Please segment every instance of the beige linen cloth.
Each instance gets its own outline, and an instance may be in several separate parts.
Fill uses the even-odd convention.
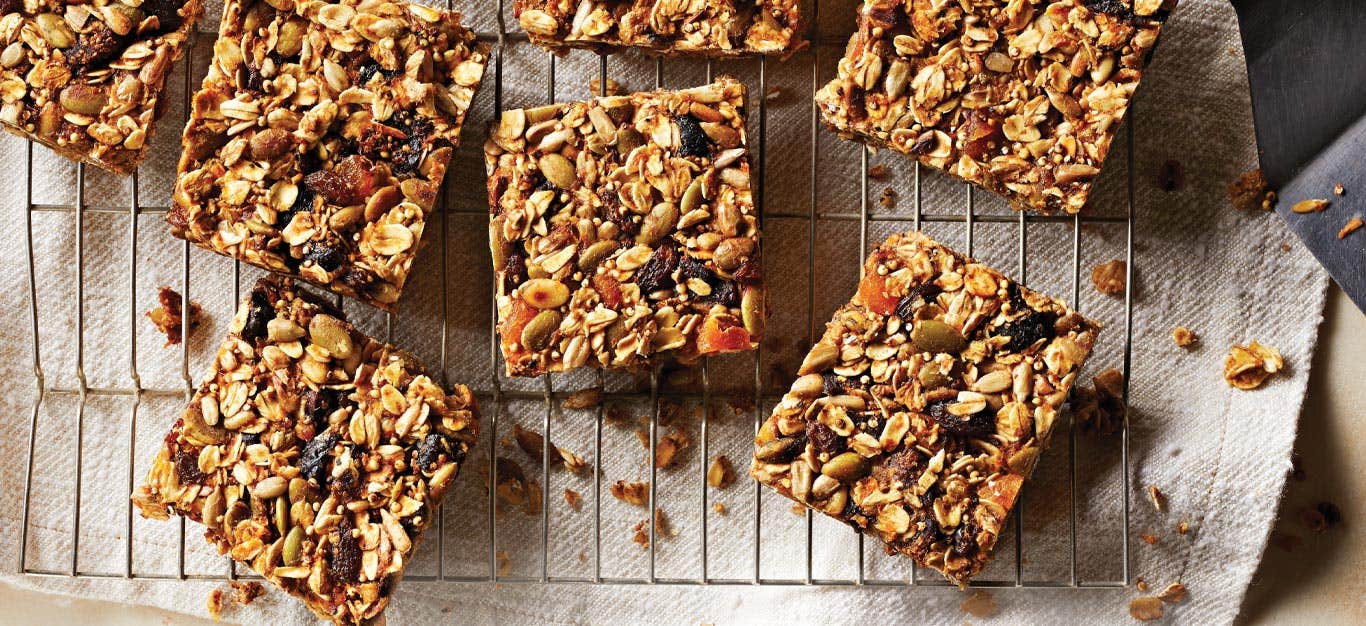
[[[1168,610],[1175,622],[1214,624],[1232,621],[1262,552],[1283,484],[1323,305],[1325,275],[1272,214],[1241,214],[1228,205],[1223,187],[1256,161],[1245,74],[1233,12],[1225,1],[1186,0],[1173,17],[1092,202],[1097,216],[1124,216],[1131,168],[1135,217],[1128,543],[1132,575],[1160,587],[1179,578],[1190,588],[1191,600]],[[131,518],[126,496],[185,400],[180,392],[202,377],[239,297],[258,273],[170,238],[158,213],[130,216],[131,182],[86,169],[83,220],[70,211],[24,211],[26,193],[39,206],[76,203],[76,167],[35,147],[30,170],[25,142],[7,137],[0,142],[8,182],[0,199],[0,276],[12,310],[0,325],[0,368],[7,390],[0,399],[0,568],[6,583],[42,591],[149,605],[202,616],[207,592],[222,582],[147,579],[181,572],[179,525]],[[755,413],[732,410],[731,394],[752,395],[756,371],[771,397],[794,367],[810,337],[853,290],[860,255],[860,149],[812,126],[811,90],[828,78],[853,22],[854,1],[820,2],[817,23],[826,45],[763,66],[767,141],[758,142],[760,63],[753,60],[715,63],[713,72],[734,74],[751,86],[752,150],[763,157],[766,264],[771,286],[772,330],[757,369],[751,356],[712,359],[706,371],[714,400],[703,454],[697,417],[677,418],[660,436],[681,428],[693,441],[673,468],[658,470],[658,499],[677,535],[657,538],[653,571],[660,579],[702,577],[703,512],[706,516],[706,577],[747,581],[755,576],[755,488],[745,477],[726,490],[702,489],[703,468],[719,453],[745,467]],[[411,568],[413,576],[488,576],[504,552],[508,576],[644,577],[651,554],[631,541],[632,529],[647,513],[607,495],[614,480],[649,480],[646,452],[629,424],[603,426],[600,541],[595,541],[593,481],[557,469],[550,473],[545,559],[539,515],[505,511],[491,530],[486,484],[491,446],[542,482],[540,464],[502,443],[514,422],[541,430],[547,407],[539,400],[492,402],[492,388],[543,391],[544,380],[510,381],[494,374],[481,145],[497,96],[491,67],[446,184],[447,217],[433,220],[400,313],[390,322],[365,306],[347,301],[346,310],[364,329],[416,351],[450,382],[467,382],[485,393],[485,439],[448,499],[440,532],[430,533]],[[962,592],[944,587],[680,586],[425,582],[404,583],[387,613],[394,623],[963,623]],[[1022,542],[1007,532],[984,581],[1094,583],[1122,579],[1124,475],[1119,438],[1070,437],[1064,430],[1047,453],[1019,511]],[[1124,299],[1098,294],[1089,284],[1090,267],[1127,253],[1124,221],[1080,225],[1079,258],[1073,259],[1073,223],[1031,222],[1023,232],[1026,249],[1021,267],[1021,226],[999,200],[979,191],[970,196],[981,218],[971,224],[925,220],[924,230],[1106,323],[1089,375],[1124,364],[1126,327]],[[510,42],[503,57],[501,102],[508,107],[587,97],[599,57],[577,52],[555,63],[552,94],[546,53],[523,42]],[[1001,623],[1126,622],[1130,589],[994,589]],[[212,36],[201,36],[191,60],[178,64],[167,113],[136,186],[139,206],[164,207],[169,201],[186,85],[196,84],[208,62]],[[807,576],[807,524],[779,497],[763,492],[758,556],[762,578],[803,581]],[[868,245],[911,225],[917,199],[911,163],[885,152],[868,160],[888,167],[888,178],[870,182]],[[188,272],[190,297],[203,305],[208,317],[182,349],[166,348],[145,317],[160,284],[182,289]],[[1220,375],[1227,346],[1256,339],[1282,350],[1288,369],[1257,392],[1231,391]],[[608,74],[629,90],[701,84],[709,73],[705,62],[664,62],[622,54],[608,59]],[[816,579],[857,579],[859,542],[844,526],[816,518],[810,528],[810,575]],[[36,281],[37,361],[48,390],[92,389],[86,396],[58,391],[46,394],[38,409],[24,566],[63,573],[73,568],[112,579],[16,575],[36,384],[27,252]],[[556,443],[593,461],[594,411],[562,411],[556,401],[550,420]],[[918,198],[925,215],[962,215],[968,188],[926,171]],[[224,618],[249,623],[311,623],[308,613],[278,592]],[[185,526],[183,571],[189,576],[223,576],[229,565],[205,545],[195,524]],[[883,556],[871,540],[864,547],[862,574],[869,580],[905,580],[907,561]],[[475,29],[498,32],[494,2],[459,2]],[[1154,178],[1167,159],[1184,165],[1184,188],[1162,192]],[[594,372],[553,377],[557,393],[598,383]],[[1179,324],[1198,332],[1202,342],[1189,352],[1175,347],[1169,333]],[[1143,495],[1150,484],[1167,494],[1167,512],[1155,512]],[[613,373],[603,378],[610,389],[639,389],[642,381]],[[697,390],[684,374],[670,374],[661,388]],[[564,504],[565,488],[584,495],[582,512]],[[890,208],[877,202],[884,186],[897,192]],[[211,6],[203,30],[215,28],[219,7]],[[122,389],[146,388],[138,401]]]

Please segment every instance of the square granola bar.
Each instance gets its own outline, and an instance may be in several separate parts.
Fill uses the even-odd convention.
[[[922,163],[1004,196],[1015,209],[1074,214],[1082,210],[1175,0],[980,0],[972,2],[915,2],[908,0],[868,0],[861,5],[857,29],[838,65],[838,76],[816,94],[824,121],[841,135],[878,147],[886,146],[916,158]]]
[[[489,50],[460,25],[460,16],[415,4],[353,0],[330,3],[314,0],[228,0],[211,68],[194,100],[168,221],[174,234],[207,249],[273,271],[294,276],[392,312],[401,295],[471,100],[483,77]]]
[[[158,116],[164,108],[163,92],[171,64],[180,58],[202,8],[200,0],[123,0],[0,0],[0,112],[0,125],[9,132],[38,142],[67,158],[82,161],[125,176],[132,173],[144,157]]]
[[[635,47],[658,54],[715,57],[727,57],[751,54],[765,55],[790,53],[805,45],[800,35],[801,14],[798,0],[747,0],[743,1],[689,0],[515,0],[514,13],[532,42],[556,51],[580,48],[605,52]]]
[[[995,271],[914,232],[891,237],[868,258],[855,298],[838,311],[804,361],[796,381],[757,435],[751,476],[786,496],[885,541],[889,553],[901,553],[963,585],[983,568],[1021,488],[1049,440],[1056,418],[1082,365],[1091,352],[1099,327],[1057,301],[1022,287]]]
[[[422,533],[431,523],[478,433],[477,405],[471,390],[459,385],[450,395],[426,375],[414,356],[361,334],[326,302],[296,289],[288,278],[261,279],[238,310],[209,375],[168,434],[134,500],[145,517],[163,520],[176,513],[206,526],[206,540],[335,624],[361,624],[383,612]]]
[[[498,327],[508,374],[526,376],[581,367],[644,368],[666,353],[686,362],[705,355],[754,349],[762,337],[765,315],[758,218],[753,204],[745,138],[745,86],[732,78],[723,78],[712,84],[687,90],[639,93],[502,113],[484,147],[489,174],[490,245],[498,280]]]

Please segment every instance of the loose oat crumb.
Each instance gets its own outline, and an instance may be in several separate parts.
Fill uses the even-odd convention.
[[[246,606],[250,604],[265,593],[265,589],[261,583],[253,581],[230,581],[230,585],[235,591],[234,600],[242,606]]]
[[[1224,376],[1229,385],[1244,390],[1251,390],[1260,387],[1268,377],[1280,371],[1284,366],[1283,358],[1275,348],[1262,345],[1253,340],[1248,346],[1236,345],[1232,346],[1224,361]]]
[[[897,199],[897,192],[890,187],[885,187],[881,193],[878,201],[880,206],[887,209],[895,208]]]
[[[158,302],[159,306],[147,312],[147,316],[158,330],[166,336],[167,340],[163,347],[168,347],[179,344],[183,341],[182,332],[183,313],[182,306],[182,296],[174,290],[165,286],[158,288]],[[203,315],[201,307],[198,303],[190,301],[190,309],[189,328],[192,332],[198,327]]]
[[[1359,217],[1353,217],[1341,228],[1337,235],[1338,239],[1342,240],[1363,226],[1363,220]]]
[[[500,550],[496,552],[497,566],[497,573],[499,577],[507,576],[510,571],[510,558],[508,552],[505,550]]]
[[[1259,168],[1242,174],[1239,179],[1229,184],[1227,192],[1232,205],[1240,210],[1251,211],[1260,207],[1266,209],[1265,203],[1269,193],[1267,189],[1268,185],[1263,173]]]
[[[605,90],[603,88],[604,86],[600,78],[594,78],[589,81],[590,97],[615,96],[622,94],[622,85],[617,81],[610,78],[606,79]]]
[[[1140,534],[1140,539],[1149,545],[1155,545],[1157,541],[1157,537],[1151,533],[1145,532]]]
[[[207,599],[207,610],[208,614],[215,622],[220,621],[221,615],[225,605],[225,594],[223,589],[219,588],[215,588],[210,593]]]
[[[1124,260],[1113,260],[1093,267],[1091,276],[1095,289],[1102,294],[1111,295],[1117,295],[1125,292],[1127,265]]]
[[[1179,535],[1185,535],[1189,533],[1190,527],[1189,523],[1184,520],[1178,522],[1176,529]]]
[[[1185,173],[1183,165],[1179,161],[1170,159],[1163,162],[1158,171],[1157,176],[1157,186],[1161,189],[1167,192],[1173,192],[1182,190],[1185,186]]]
[[[721,489],[725,489],[735,482],[735,476],[732,465],[728,458],[723,454],[717,456],[713,461],[708,470],[707,475],[707,483],[714,488]]]
[[[633,542],[645,549],[648,549],[650,544],[648,531],[646,527],[646,520],[639,521],[632,527],[633,535]]]
[[[655,467],[662,469],[668,468],[674,465],[678,458],[678,453],[691,446],[691,438],[685,431],[676,428],[672,432],[660,438],[656,445],[655,456]]]
[[[1338,183],[1334,185],[1333,191],[1334,195],[1341,196],[1345,195],[1345,188],[1342,183]]]
[[[519,425],[513,425],[513,435],[517,444],[528,456],[537,461],[541,460],[543,452],[544,439],[540,433],[534,430],[526,429]],[[587,463],[583,458],[568,450],[552,444],[552,449],[556,452],[549,456],[549,464],[553,467],[563,466],[574,474],[579,474],[587,468]]]
[[[888,168],[882,164],[875,164],[868,171],[869,178],[876,180],[880,180],[885,179],[888,175]]]
[[[786,91],[780,87],[775,85],[769,87],[765,95],[765,98],[769,104],[774,105],[781,104],[786,101]]]
[[[1091,387],[1079,386],[1075,388],[1072,403],[1074,412],[1083,432],[1088,434],[1109,435],[1119,431],[1123,425],[1128,410],[1123,399],[1124,381],[1123,372],[1111,367],[1093,378]]]
[[[1160,513],[1165,512],[1167,499],[1166,497],[1156,486],[1150,485],[1147,489],[1147,494],[1149,501],[1155,510]]]
[[[582,563],[586,563],[587,559],[586,552],[581,551],[577,556],[578,560]]]
[[[566,488],[564,491],[564,498],[567,504],[576,512],[581,511],[582,503],[582,496],[575,490]]]
[[[728,508],[722,503],[718,502],[713,504],[713,510],[717,513],[723,515],[728,515]]]
[[[1147,596],[1132,599],[1129,605],[1130,615],[1135,619],[1141,621],[1149,621],[1158,619],[1162,617],[1164,612],[1163,604],[1161,600],[1155,597]]]
[[[1189,348],[1195,345],[1200,340],[1197,334],[1183,326],[1178,326],[1172,332],[1172,337],[1177,346],[1183,348]]]
[[[993,596],[987,591],[983,589],[977,589],[966,598],[960,605],[960,610],[964,612],[979,618],[988,618],[998,613],[999,608]]]
[[[1184,585],[1178,582],[1174,582],[1167,586],[1162,592],[1158,593],[1156,597],[1164,603],[1173,604],[1184,602],[1188,597],[1188,590]]]
[[[678,531],[673,527],[671,522],[665,513],[663,508],[657,507],[655,511],[655,531],[657,537],[673,538],[678,536]]]
[[[638,506],[643,506],[647,503],[648,497],[648,483],[644,482],[630,482],[623,480],[617,480],[610,488],[611,495],[622,502]]]
[[[1294,204],[1291,209],[1293,213],[1304,214],[1324,211],[1329,205],[1329,201],[1325,199],[1305,199]]]
[[[603,392],[601,388],[593,387],[575,391],[569,394],[562,402],[562,408],[567,409],[582,409],[596,407],[602,403],[603,397]]]
[[[1143,577],[1136,577],[1136,586],[1139,591],[1147,592],[1149,588],[1149,585]]]

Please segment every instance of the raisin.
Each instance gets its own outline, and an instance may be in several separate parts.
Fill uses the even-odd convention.
[[[524,257],[519,252],[514,252],[508,255],[503,271],[503,289],[504,293],[510,293],[515,290],[524,282],[527,275],[527,268]]]
[[[386,70],[376,63],[372,62],[362,66],[359,70],[358,75],[358,84],[362,86],[366,85],[376,74],[380,74],[387,80],[391,80],[398,74],[398,70]]]
[[[429,137],[434,133],[434,124],[428,119],[419,117],[407,111],[401,111],[395,117],[399,120],[397,128],[407,136],[406,140],[400,145],[393,149],[390,159],[392,171],[398,175],[410,174],[417,171],[421,163]]]
[[[832,457],[845,451],[847,446],[845,439],[840,436],[827,426],[816,419],[809,419],[807,423],[807,436],[817,452],[829,453]]]
[[[927,514],[921,516],[919,520],[913,520],[912,527],[917,527],[917,521],[919,524],[911,540],[913,544],[923,544],[927,546],[937,540],[939,535],[939,527],[937,522],[933,515]],[[924,509],[928,510],[935,498],[930,497],[931,493],[938,487],[935,484],[926,495],[922,496],[921,500],[925,505]]]
[[[689,114],[684,114],[673,117],[680,129],[680,142],[679,155],[684,156],[709,157],[711,150],[709,139],[703,130],[698,119]]]
[[[341,206],[350,206],[364,203],[373,190],[374,182],[373,166],[369,159],[359,155],[351,155],[342,160],[334,169],[315,172],[305,177],[305,184],[312,191],[325,197],[330,203]]]
[[[139,7],[147,14],[158,18],[160,32],[169,32],[178,30],[183,23],[183,19],[179,13],[180,8],[185,5],[183,1],[173,0],[144,0]]]
[[[1006,288],[1007,298],[1011,305],[1011,309],[1015,312],[1029,310],[1029,305],[1025,300],[1019,286],[1012,282],[1008,282]]]
[[[19,12],[23,9],[23,4],[22,0],[0,0],[0,15]]]
[[[673,246],[665,245],[656,249],[649,259],[637,272],[634,279],[643,293],[649,293],[663,289],[671,288],[676,284],[672,276],[679,263],[679,255]]]
[[[958,416],[949,412],[947,408],[951,401],[946,399],[932,402],[927,405],[926,412],[944,431],[953,436],[965,438],[982,438],[995,431],[995,420],[990,411],[985,409],[969,416]]]
[[[414,461],[415,469],[427,473],[434,472],[443,455],[449,460],[453,460],[452,450],[454,447],[450,439],[441,433],[434,432],[427,435],[419,446]]]
[[[92,66],[100,62],[111,58],[121,45],[121,38],[106,26],[99,25],[79,35],[73,47],[66,51],[67,62],[74,74],[82,74]]]
[[[615,224],[623,235],[633,237],[639,232],[640,224],[631,218],[631,214],[620,206],[619,197],[616,191],[611,190],[602,192],[600,196],[604,213],[603,218]]]
[[[203,480],[207,476],[198,468],[198,454],[182,448],[178,448],[175,454],[174,463],[177,476],[182,484],[193,484]]]
[[[263,93],[265,79],[259,68],[249,63],[244,65],[245,69],[245,78],[244,89],[249,93],[259,95]]]
[[[976,530],[971,522],[964,521],[954,532],[952,536],[952,541],[953,549],[961,556],[970,558],[977,552],[977,542],[975,538]]]
[[[328,431],[317,435],[305,445],[300,457],[301,474],[306,480],[310,480],[320,485],[324,485],[329,474],[327,465],[333,448],[339,440],[339,436],[335,433]]]
[[[730,307],[738,306],[740,302],[740,292],[736,285],[733,281],[729,281],[722,279],[717,279],[715,283],[711,283],[711,293],[698,299],[701,302],[711,304],[718,304]]]
[[[331,553],[328,565],[329,573],[333,581],[344,583],[354,583],[358,581],[361,568],[362,554],[359,541],[351,532],[353,523],[348,515],[343,515],[343,522],[338,529],[336,537],[331,543]]]
[[[908,323],[912,322],[917,311],[921,308],[933,302],[942,290],[936,285],[932,283],[922,283],[911,290],[899,300],[896,306],[896,313],[903,321]]]
[[[311,390],[305,393],[304,416],[319,432],[328,428],[330,415],[338,408],[342,394],[338,391],[333,389],[320,389],[316,391]]]
[[[306,176],[322,169],[322,161],[315,151],[310,150],[305,152],[297,158],[297,165],[301,173]],[[300,192],[301,196],[304,188],[301,188]]]
[[[832,373],[826,373],[822,375],[822,392],[828,396],[835,396],[845,394],[845,388],[843,383],[840,378]]]
[[[1054,326],[1057,318],[1056,314],[1049,312],[1032,312],[1021,319],[1003,324],[997,332],[997,336],[1005,336],[1010,339],[1005,346],[1006,350],[1013,353],[1022,352],[1032,346],[1041,339],[1050,339],[1055,335]]]
[[[762,264],[756,255],[743,262],[732,274],[734,280],[738,283],[744,285],[756,285],[762,283]]]
[[[247,446],[259,444],[261,440],[260,434],[256,433],[243,433],[240,438],[242,442],[243,446]]]
[[[245,340],[252,341],[264,338],[267,333],[267,324],[275,315],[274,306],[266,292],[261,289],[257,289],[252,292],[245,322],[239,335]]]
[[[926,132],[919,136],[910,148],[910,154],[916,156],[922,156],[928,154],[933,151],[937,144],[937,141],[933,133]]]
[[[1089,9],[1094,12],[1106,14],[1121,19],[1131,19],[1135,16],[1130,7],[1122,0],[1083,0],[1083,4]]]
[[[700,302],[730,306],[736,306],[739,302],[739,292],[735,284],[731,281],[723,279],[715,274],[702,263],[686,255],[682,255],[679,264],[679,280],[698,279],[706,283],[710,289],[708,295],[699,297]]]
[[[335,271],[344,263],[346,256],[340,249],[330,244],[322,242],[310,242],[304,253],[304,259],[313,262],[319,267],[329,273]]]

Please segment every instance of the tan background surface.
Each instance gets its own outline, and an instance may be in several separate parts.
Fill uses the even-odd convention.
[[[1366,317],[1333,285],[1330,293],[1318,351],[1312,369],[1309,392],[1295,448],[1300,454],[1303,480],[1291,480],[1281,504],[1277,532],[1298,537],[1298,543],[1288,550],[1273,539],[1246,599],[1239,622],[1250,624],[1366,624],[1366,536],[1366,471],[1366,446],[1358,445],[1366,428],[1366,369],[1361,361],[1366,352]],[[104,624],[112,626],[158,624],[213,624],[209,620],[189,618],[159,610],[91,601],[80,601],[21,591],[0,584],[1,621],[15,625]],[[1324,533],[1312,533],[1300,520],[1301,510],[1327,500],[1341,507],[1344,523]],[[991,621],[1010,622],[1010,612],[1004,612]],[[250,624],[249,611],[237,617]]]

